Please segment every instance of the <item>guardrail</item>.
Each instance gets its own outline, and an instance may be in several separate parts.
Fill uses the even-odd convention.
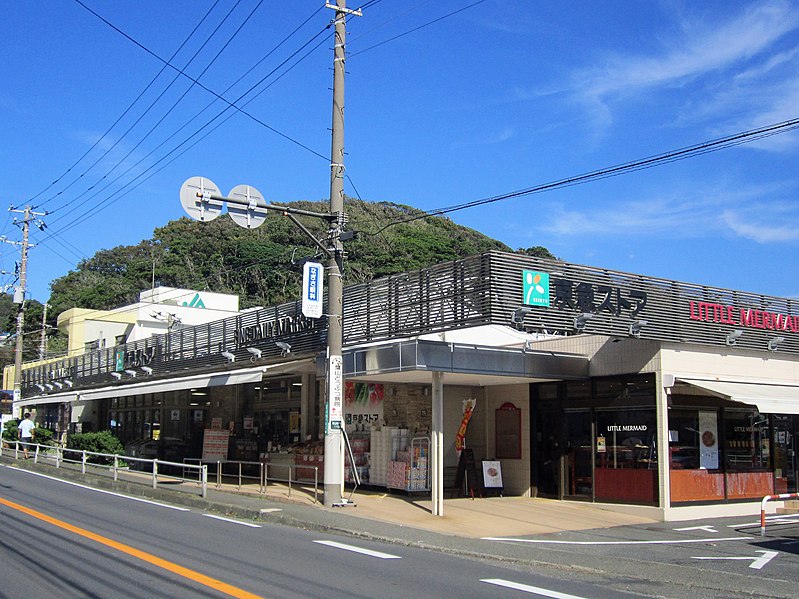
[[[245,480],[257,481],[259,494],[266,494],[269,481],[287,483],[289,498],[292,494],[292,485],[298,485],[309,480],[296,478],[295,474],[297,467],[306,470],[313,470],[313,502],[318,503],[319,467],[304,465],[298,466],[287,464],[270,464],[266,462],[262,462],[227,460],[204,460],[196,458],[184,458],[184,465],[195,464],[208,466],[210,478],[215,479],[217,489],[221,489],[225,478],[234,480],[238,491],[242,489]],[[282,468],[287,469],[288,477],[270,476],[270,471]],[[247,474],[246,470],[255,470],[259,471],[257,475]]]
[[[799,499],[799,493],[786,493],[788,494],[768,495],[763,498],[761,502],[760,525],[760,536],[765,536],[766,522],[766,503],[771,500]]]
[[[153,489],[157,489],[158,481],[169,480],[191,483],[195,482],[200,486],[203,499],[207,496],[207,486],[208,470],[206,465],[194,465],[154,459],[138,458],[125,455],[101,453],[49,445],[43,445],[18,441],[4,441],[0,446],[0,457],[13,446],[14,458],[20,460],[20,454],[30,454],[35,463],[42,462],[52,462],[56,468],[60,468],[65,464],[80,464],[81,473],[86,474],[89,468],[109,470],[113,473],[113,480],[117,481],[121,472],[131,472],[147,475]],[[182,472],[181,476],[170,473],[169,469]],[[142,468],[130,468],[132,464],[140,465]],[[93,461],[89,458],[100,458],[102,462]],[[188,469],[193,476],[186,476]],[[135,477],[126,479],[135,482]]]

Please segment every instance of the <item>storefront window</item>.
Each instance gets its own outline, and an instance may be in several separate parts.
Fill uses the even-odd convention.
[[[654,410],[633,410],[597,411],[597,437],[596,450],[598,467],[607,468],[652,468],[656,464],[657,456],[655,445],[656,427]]]
[[[700,468],[699,452],[699,426],[697,410],[681,410],[671,409],[669,413],[669,437],[670,467],[677,470],[696,469]]]
[[[742,471],[765,470],[769,468],[770,444],[768,418],[755,410],[749,411],[734,411],[728,410],[725,414],[725,446],[726,462],[728,471]]]

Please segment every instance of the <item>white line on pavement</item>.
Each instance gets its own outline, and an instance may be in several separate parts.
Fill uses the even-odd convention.
[[[40,477],[61,483],[70,485],[84,489],[121,498],[178,511],[190,511],[190,509],[161,503],[136,497],[126,495],[109,491],[95,488],[70,481],[65,480],[20,468],[14,467],[9,467],[10,469]]]
[[[482,582],[499,586],[512,589],[536,594],[541,596],[548,597],[555,599],[584,599],[574,595],[562,593],[542,588],[513,582],[501,579],[481,579]]]
[[[778,555],[778,552],[762,550],[757,550],[764,555],[757,557],[699,557],[693,556],[692,559],[703,560],[748,560],[752,562],[748,567],[755,569],[761,569],[772,559]]]
[[[700,539],[670,540],[630,541],[574,541],[552,540],[523,539],[496,537],[483,537],[482,540],[513,542],[537,544],[585,545],[623,545],[670,544],[701,543],[731,541],[751,540],[751,537],[735,537]]]
[[[400,559],[402,557],[381,552],[366,549],[333,541],[315,540],[314,543],[316,543],[365,555],[382,559]]]
[[[222,521],[241,525],[253,528],[262,528],[262,526],[257,524],[250,523],[232,519],[211,514],[202,514],[206,517]]]

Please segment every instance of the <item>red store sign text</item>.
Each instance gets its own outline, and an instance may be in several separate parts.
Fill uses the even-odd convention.
[[[690,301],[690,319],[699,321],[710,322],[778,331],[799,332],[799,316],[794,316],[746,308],[742,308],[714,303]]]

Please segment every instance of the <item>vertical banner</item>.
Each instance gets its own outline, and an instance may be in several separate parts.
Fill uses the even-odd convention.
[[[343,363],[342,356],[330,356],[329,362],[328,379],[328,412],[327,423],[330,429],[341,429],[343,418]]]
[[[311,262],[306,262],[303,268],[302,303],[301,307],[303,315],[309,318],[318,318],[322,316],[323,310],[323,287],[322,283],[324,271],[322,264]]]
[[[477,399],[468,399],[464,401],[464,411],[462,421],[455,438],[455,447],[457,455],[459,458],[465,444],[465,436],[469,421],[471,417]]]
[[[717,413],[713,411],[700,411],[698,415],[699,427],[699,435],[700,469],[719,469],[718,433],[718,424]]]

